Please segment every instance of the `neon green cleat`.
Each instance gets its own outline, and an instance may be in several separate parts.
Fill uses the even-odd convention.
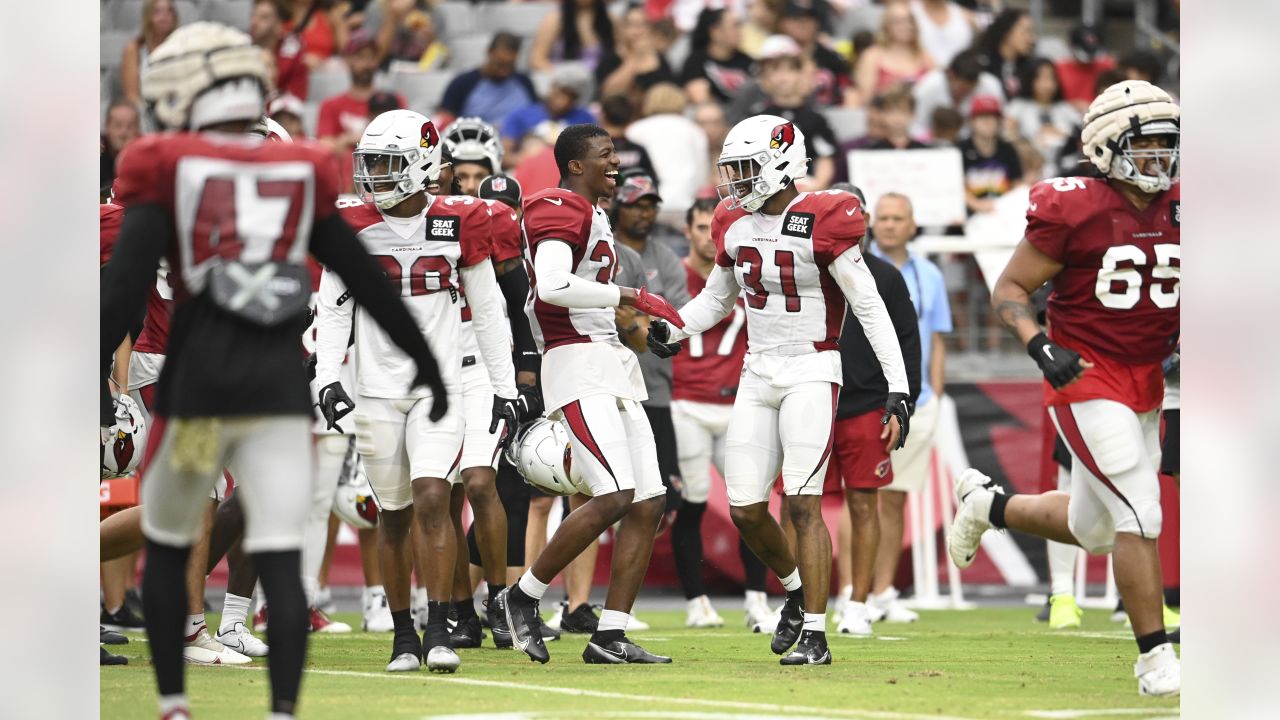
[[[1180,627],[1180,613],[1166,605],[1163,606],[1163,620],[1166,630],[1171,631]]]
[[[1049,625],[1052,630],[1056,630],[1080,628],[1082,623],[1082,611],[1072,594],[1059,594],[1050,597],[1050,608]]]

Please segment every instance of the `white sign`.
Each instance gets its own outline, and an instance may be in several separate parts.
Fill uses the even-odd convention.
[[[874,221],[874,210],[879,198],[886,193],[895,192],[905,195],[912,201],[916,223],[921,227],[938,227],[964,223],[966,215],[963,164],[960,152],[954,148],[905,150],[872,150],[856,149],[849,152],[847,158],[850,181],[864,191]]]

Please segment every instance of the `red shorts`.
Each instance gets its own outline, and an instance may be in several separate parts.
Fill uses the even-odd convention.
[[[892,482],[893,476],[890,454],[885,448],[886,440],[879,437],[884,427],[880,421],[882,411],[874,410],[857,416],[837,419],[835,426],[835,439],[833,455],[829,463],[823,492],[839,492],[843,481],[843,488],[869,490],[885,487]]]

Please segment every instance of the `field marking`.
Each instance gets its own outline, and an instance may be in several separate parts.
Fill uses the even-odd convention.
[[[1029,716],[1051,720],[1073,720],[1079,718],[1122,715],[1145,716],[1151,715],[1166,716],[1171,715],[1180,717],[1180,708],[1176,707],[1168,708],[1160,708],[1152,707],[1149,708],[1080,709],[1054,710],[1030,710],[1023,713]]]
[[[433,715],[424,716],[423,720],[550,720],[557,718],[574,717],[635,719],[680,720],[794,720],[798,718],[824,720],[834,717],[829,715],[816,716],[772,715],[688,711],[609,711],[605,712],[591,711],[557,711],[534,711],[503,713],[480,713]]]
[[[819,715],[842,718],[866,718],[872,720],[968,720],[958,716],[797,706],[724,700],[643,695],[502,681],[449,677],[432,674],[396,673],[381,673],[308,668],[306,674],[444,683],[497,688],[583,697],[653,703],[664,703],[710,707],[728,707],[746,710],[803,714],[808,717]],[[236,670],[265,672],[266,667],[244,666],[228,666]]]
[[[1133,641],[1133,633],[1126,631],[1092,632],[1081,631],[1062,631],[1055,633],[1056,636],[1116,640]]]

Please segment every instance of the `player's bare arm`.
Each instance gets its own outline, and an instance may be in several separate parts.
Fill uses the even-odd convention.
[[[1055,387],[1064,387],[1076,381],[1092,364],[1071,350],[1055,345],[1045,336],[1036,320],[1036,313],[1031,301],[1031,294],[1059,273],[1064,266],[1035,247],[1024,239],[1016,248],[1012,257],[993,288],[991,303],[998,318],[1027,348],[1029,353]]]

